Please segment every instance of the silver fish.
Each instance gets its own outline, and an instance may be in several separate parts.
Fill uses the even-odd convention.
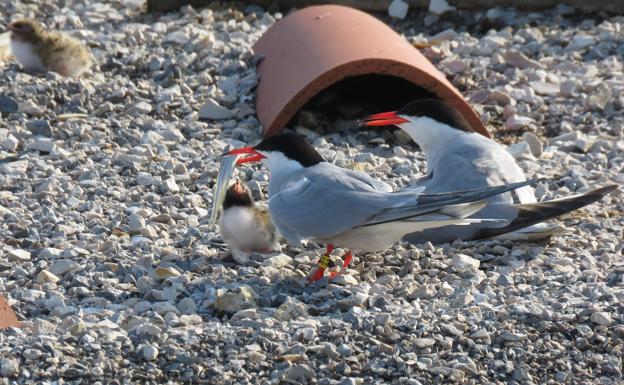
[[[223,156],[221,160],[220,168],[219,172],[213,193],[213,201],[212,210],[210,218],[210,224],[216,224],[226,193],[230,180],[236,167],[236,160],[243,155],[235,155],[233,156]]]

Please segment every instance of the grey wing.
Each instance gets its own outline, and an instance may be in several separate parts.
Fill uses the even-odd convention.
[[[269,200],[269,209],[274,222],[284,237],[289,238],[288,234],[295,234],[298,239],[323,238],[328,238],[342,233],[362,224],[384,208],[385,199],[375,199],[375,193],[359,191],[346,188],[342,183],[320,183],[316,180],[306,178],[274,195]]]
[[[345,169],[345,173],[350,176],[368,185],[375,190],[381,192],[392,192],[393,190],[391,186],[384,182],[376,179],[364,173],[353,170],[349,170]]]

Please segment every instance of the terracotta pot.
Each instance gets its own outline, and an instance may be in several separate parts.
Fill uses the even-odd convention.
[[[19,327],[19,322],[16,316],[2,295],[0,295],[0,329],[4,329],[10,327]]]
[[[266,136],[278,133],[302,106],[317,94],[345,78],[363,75],[388,75],[402,79],[415,88],[423,88],[456,108],[466,119],[475,131],[489,137],[488,133],[478,116],[458,91],[418,50],[384,23],[365,13],[349,7],[330,5],[309,7],[290,14],[268,29],[253,47],[255,53],[263,58],[258,67],[260,78],[257,90],[256,107],[258,116]],[[378,96],[381,101],[389,95],[380,92]],[[392,109],[402,107],[395,104]],[[381,111],[366,111],[372,113]]]

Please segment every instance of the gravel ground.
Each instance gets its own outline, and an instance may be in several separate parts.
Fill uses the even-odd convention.
[[[622,384],[624,327],[623,194],[617,191],[599,203],[564,218],[568,231],[546,243],[458,242],[436,246],[401,244],[381,254],[355,257],[353,268],[335,281],[306,286],[303,278],[313,266],[321,245],[283,249],[269,258],[256,255],[243,267],[228,260],[226,247],[208,220],[212,186],[219,170],[214,158],[227,147],[259,139],[260,126],[254,115],[255,70],[249,46],[280,16],[251,7],[245,10],[191,9],[158,17],[140,13],[137,1],[92,1],[52,0],[44,2],[4,2],[0,7],[2,24],[20,16],[33,17],[87,41],[98,63],[93,71],[78,81],[51,74],[36,77],[24,73],[11,61],[0,66],[0,216],[0,288],[22,321],[23,328],[0,332],[0,384],[132,383],[276,384],[280,383],[357,384],[387,383]],[[624,17],[580,15],[565,6],[543,13],[524,13],[508,10],[451,13],[440,17],[413,12],[403,21],[384,19],[422,49],[467,96],[499,139],[507,142],[528,176],[565,176],[561,182],[537,186],[538,198],[559,197],[609,183],[624,183],[624,75]],[[312,124],[296,128],[339,165],[365,170],[398,187],[424,171],[423,157],[402,135],[389,131],[331,130],[321,138]],[[241,170],[257,193],[266,187],[267,170],[247,167]]]

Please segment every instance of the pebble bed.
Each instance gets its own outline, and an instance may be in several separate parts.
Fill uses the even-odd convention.
[[[255,63],[250,46],[282,15],[255,7],[191,9],[158,16],[143,13],[140,0],[90,1],[52,0],[44,2],[2,2],[0,20],[4,25],[19,17],[32,17],[87,41],[97,65],[82,79],[70,79],[51,73],[41,76],[26,75],[15,62],[0,63],[0,291],[21,319],[23,327],[0,332],[0,384],[124,383],[287,384],[428,384],[432,383],[491,384],[622,384],[624,329],[623,192],[617,191],[598,203],[563,218],[567,232],[545,243],[465,242],[437,245],[399,244],[383,253],[356,256],[347,274],[309,286],[304,278],[315,264],[322,245],[308,243],[302,250],[286,246],[271,256],[254,255],[241,266],[227,257],[227,247],[208,220],[219,155],[227,148],[259,140],[261,129],[254,111]],[[561,197],[603,185],[624,182],[624,17],[581,13],[564,6],[540,13],[525,13],[508,9],[453,12],[439,16],[412,10],[404,21],[377,15],[420,48],[470,100],[499,141],[507,143],[528,177],[564,177],[560,181],[541,184],[535,189],[539,200]],[[331,130],[321,137],[312,116],[310,125],[292,127],[307,136],[326,158],[342,166],[363,170],[399,188],[425,171],[423,155],[402,133],[389,130]],[[258,197],[267,188],[268,172],[260,167],[244,167],[239,171]]]

